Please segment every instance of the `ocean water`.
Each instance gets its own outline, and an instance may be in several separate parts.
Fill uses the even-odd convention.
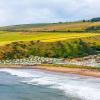
[[[4,68],[6,69],[0,69],[0,100],[100,100],[100,78],[90,77],[77,75],[69,74],[64,74],[52,72],[40,70],[32,69],[8,69]]]

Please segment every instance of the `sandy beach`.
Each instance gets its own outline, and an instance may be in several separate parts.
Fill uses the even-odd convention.
[[[0,65],[0,68],[9,68],[22,69],[37,69],[49,71],[63,73],[64,73],[68,74],[66,73],[71,74],[77,74],[87,76],[99,77],[100,79],[100,70],[98,69],[99,70],[95,69],[85,69],[81,68],[83,69],[79,68],[69,68],[61,67],[57,67],[49,66],[51,67],[47,66],[36,66],[22,65]]]

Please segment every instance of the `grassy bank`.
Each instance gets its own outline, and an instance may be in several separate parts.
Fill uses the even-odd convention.
[[[100,51],[100,46],[99,46],[94,43],[90,43],[83,41],[85,40],[79,39],[74,39],[67,41],[68,40],[63,41],[51,42],[43,42],[37,41],[21,42],[23,41],[19,42],[13,42],[13,43],[2,46],[1,45],[0,52],[0,59],[10,59],[25,58],[30,56],[30,55],[43,57],[56,58],[70,58],[81,57],[90,55],[99,53]]]

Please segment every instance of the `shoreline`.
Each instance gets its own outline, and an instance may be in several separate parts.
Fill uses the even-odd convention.
[[[63,73],[68,74],[74,74],[86,76],[90,76],[100,78],[100,70],[92,69],[77,68],[69,68],[61,67],[51,66],[47,66],[37,65],[39,66],[35,65],[37,66],[33,65],[11,65],[13,64],[9,65],[10,64],[6,65],[0,65],[0,68],[7,68],[20,69],[36,69],[48,71],[55,72]]]

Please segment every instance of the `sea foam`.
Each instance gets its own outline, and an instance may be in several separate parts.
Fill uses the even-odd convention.
[[[28,79],[26,80],[25,80],[20,81],[27,84],[36,85],[44,85],[49,87],[47,88],[53,88],[58,89],[64,92],[66,94],[64,95],[69,95],[73,97],[78,97],[82,99],[80,100],[100,100],[100,78],[96,78],[83,76],[75,75],[67,74],[69,75],[60,74],[52,73],[44,71],[39,70],[35,70],[31,69],[30,70],[24,69],[0,69],[0,72],[5,72],[18,77],[23,77]]]

